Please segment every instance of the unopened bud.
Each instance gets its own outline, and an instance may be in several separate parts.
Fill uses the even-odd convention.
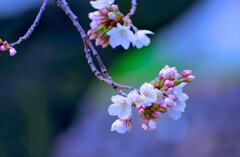
[[[10,48],[9,50],[10,56],[14,56],[17,52],[15,48]]]

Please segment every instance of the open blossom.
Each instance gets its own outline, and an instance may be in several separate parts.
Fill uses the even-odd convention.
[[[176,120],[180,118],[182,113],[185,112],[186,104],[188,97],[183,91],[183,89],[188,83],[192,81],[195,77],[190,70],[185,70],[178,74],[176,68],[174,67],[165,66],[160,72],[158,77],[149,83],[145,83],[140,87],[139,91],[137,90],[130,91],[126,97],[120,96],[116,96],[111,100],[115,103],[109,106],[109,115],[117,115],[120,119],[114,122],[112,126],[112,131],[116,131],[120,133],[124,133],[130,129],[131,123],[131,118],[130,120],[131,115],[132,107],[136,108],[137,112],[142,120],[142,128],[145,130],[154,130],[157,126],[157,120],[161,118],[162,114],[167,113],[172,119]],[[119,116],[121,112],[122,114],[124,116]],[[127,111],[126,108],[130,108]]]
[[[117,116],[121,119],[127,119],[131,117],[132,112],[132,108],[131,104],[127,102],[127,98],[119,95],[115,95],[117,96],[113,96],[112,99],[113,104],[110,105],[108,109],[108,112],[110,115]]]
[[[115,0],[96,0],[94,1],[90,1],[90,5],[91,4],[93,8],[98,9],[102,9],[108,7],[112,4],[113,4]]]
[[[118,23],[117,26],[117,27],[112,28],[108,33],[107,31],[107,35],[111,36],[110,37],[109,44],[114,48],[118,46],[122,46],[124,49],[128,49],[130,45],[130,44],[134,39],[134,35],[132,31],[131,31],[129,26],[125,26]]]
[[[123,134],[127,132],[128,131],[130,131],[131,127],[131,120],[124,120],[118,119],[114,122],[113,123],[111,127],[111,131],[115,131],[121,134]]]
[[[89,13],[89,18],[92,20],[90,24],[91,29],[89,30],[87,34],[88,34],[90,40],[95,40],[95,44],[98,46],[102,46],[103,49],[109,45],[113,48],[115,48],[119,46],[122,46],[125,50],[129,48],[131,44],[136,47],[138,48],[142,48],[143,46],[147,46],[150,44],[150,40],[148,36],[146,36],[154,33],[148,30],[139,30],[133,25],[132,21],[129,16],[124,16],[119,10],[118,5],[114,4],[114,0],[97,0],[95,1],[90,1],[91,5],[97,10],[93,12]]]
[[[185,83],[183,83],[174,88],[173,93],[175,97],[175,101],[168,111],[170,117],[174,119],[175,120],[179,119],[181,117],[181,113],[184,112],[185,112],[186,104],[186,100],[188,100],[188,98],[187,94],[183,93],[183,88],[185,85]]]
[[[140,88],[140,94],[145,98],[142,100],[145,100],[141,103],[144,103],[141,105],[150,106],[151,106],[153,102],[155,102],[157,99],[157,92],[153,85],[149,83],[144,83]]]
[[[142,48],[144,46],[148,46],[150,44],[150,40],[148,36],[146,35],[150,34],[154,34],[154,33],[148,30],[139,30],[135,33],[135,37],[133,41],[133,45],[138,48]]]

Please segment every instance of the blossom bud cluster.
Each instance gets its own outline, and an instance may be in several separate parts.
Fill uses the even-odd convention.
[[[167,113],[172,119],[176,120],[181,117],[181,113],[185,111],[186,105],[186,100],[188,100],[188,96],[183,92],[183,88],[187,84],[191,82],[195,77],[190,70],[185,70],[181,73],[178,73],[175,67],[165,66],[159,73],[159,75],[152,81],[150,83],[146,82],[140,87],[139,91],[135,90],[131,91],[126,97],[119,95],[113,96],[112,99],[113,104],[110,105],[108,109],[108,113],[113,116],[117,116],[119,118],[112,124],[111,131],[116,131],[122,134],[130,130],[132,125],[132,118],[131,120],[132,112],[132,108],[136,109],[142,121],[142,128],[145,130],[151,130],[156,129],[157,125],[156,121],[160,118],[163,113]]]
[[[142,48],[143,46],[147,46],[150,44],[150,40],[147,36],[147,34],[153,34],[153,32],[146,30],[139,30],[133,25],[131,20],[129,16],[124,16],[119,10],[119,9],[118,5],[114,4],[113,4],[115,0],[97,0],[93,1],[90,1],[90,5],[91,4],[93,8],[97,9],[96,11],[89,13],[89,17],[92,21],[90,24],[91,29],[88,31],[88,35],[91,40],[95,40],[95,44],[98,46],[102,46],[104,48],[108,46],[109,44],[112,48],[116,48],[117,46],[121,46],[125,49],[128,49],[130,46],[130,44],[138,48]]]
[[[0,53],[3,52],[8,51],[10,55],[10,56],[14,56],[17,52],[16,49],[9,45],[10,44],[6,41],[2,41],[4,40],[0,39]]]

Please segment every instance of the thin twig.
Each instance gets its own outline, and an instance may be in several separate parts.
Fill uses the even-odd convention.
[[[77,29],[81,36],[83,40],[84,45],[84,49],[85,55],[91,70],[94,74],[99,80],[104,82],[110,85],[118,92],[123,95],[127,95],[126,94],[123,90],[131,90],[134,88],[123,85],[117,83],[113,81],[108,73],[106,68],[96,50],[83,29],[78,20],[78,18],[73,12],[69,6],[66,0],[54,0],[58,7],[60,7],[70,19],[75,27]],[[91,54],[91,51],[97,60],[101,69],[102,73],[100,73],[94,64],[93,61]]]
[[[137,7],[137,0],[131,0],[131,5],[132,5],[130,10],[128,14],[127,13],[126,17],[130,17],[134,15],[136,11]]]
[[[15,42],[11,44],[9,44],[13,47],[14,47],[20,44],[24,41],[28,39],[32,34],[39,23],[40,19],[41,19],[42,15],[44,12],[46,8],[48,0],[43,0],[42,4],[36,17],[33,23],[24,35],[21,37]]]

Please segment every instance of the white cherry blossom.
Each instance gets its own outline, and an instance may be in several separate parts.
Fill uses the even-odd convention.
[[[130,44],[134,39],[134,35],[132,31],[131,31],[129,26],[124,26],[118,23],[117,26],[118,27],[113,27],[108,33],[107,31],[107,35],[109,35],[110,36],[109,43],[112,48],[116,48],[117,46],[121,46],[125,49],[128,49],[130,45]]]
[[[111,127],[111,131],[115,131],[121,134],[123,134],[130,130],[130,128],[131,126],[127,124],[127,122],[123,120],[119,119],[118,119],[114,122],[113,123]]]
[[[91,4],[93,8],[97,9],[101,9],[106,8],[111,6],[111,4],[113,4],[115,0],[97,0],[93,1],[90,1],[90,5]]]
[[[183,93],[183,88],[185,85],[185,83],[183,83],[174,88],[173,93],[174,94],[176,98],[175,103],[173,103],[173,106],[168,110],[169,116],[175,120],[179,119],[181,117],[181,113],[184,112],[185,112],[186,104],[186,100],[188,100],[188,98],[187,94]]]
[[[121,119],[127,119],[131,116],[132,112],[132,108],[131,104],[127,102],[127,98],[119,95],[115,95],[117,96],[113,96],[111,100],[112,100],[113,104],[110,105],[108,109],[108,113],[113,116],[117,116]]]
[[[141,105],[147,106],[151,106],[152,104],[153,103],[157,101],[157,92],[153,85],[149,83],[144,83],[140,88],[140,93],[143,97],[144,98],[142,103],[144,103]]]
[[[135,33],[135,37],[132,43],[132,44],[138,48],[142,48],[144,46],[148,46],[150,44],[150,40],[148,36],[146,35],[149,34],[154,34],[154,33],[148,30],[139,30]]]

